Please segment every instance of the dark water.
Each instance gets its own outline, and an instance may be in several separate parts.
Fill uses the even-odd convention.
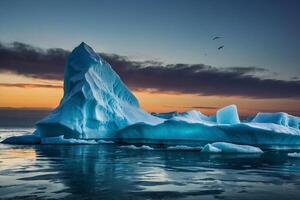
[[[0,144],[0,198],[5,199],[55,199],[59,198],[72,199],[250,199],[300,199],[300,159],[288,157],[286,152],[267,152],[261,155],[222,155],[204,154],[196,151],[146,150],[137,150],[121,148],[116,144],[82,145],[39,145],[35,146],[25,145],[8,145]],[[2,130],[2,135],[6,134]]]

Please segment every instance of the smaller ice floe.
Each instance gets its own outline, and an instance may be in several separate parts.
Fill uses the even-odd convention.
[[[230,143],[222,142],[216,142],[214,143],[205,145],[201,152],[208,153],[263,153],[263,152],[260,148],[252,146],[246,145],[239,145]]]
[[[98,140],[97,143],[100,144],[113,144],[114,142],[115,141],[103,140]]]
[[[151,147],[146,145],[138,146],[132,145],[128,145],[126,146],[121,146],[119,147],[128,149],[137,150],[153,150],[155,149]]]
[[[31,134],[29,135],[13,136],[5,139],[5,140],[2,141],[2,143],[9,144],[40,144],[41,142],[41,138],[37,136]]]
[[[183,145],[177,145],[175,146],[171,146],[167,147],[167,150],[187,150],[191,151],[202,150],[203,147],[195,146],[195,147]]]
[[[73,139],[65,139],[63,135],[59,135],[61,136],[53,137],[49,137],[41,138],[41,144],[96,144],[98,143],[94,140],[89,140],[75,139],[71,138]]]
[[[291,153],[286,154],[290,157],[296,158],[300,158],[300,152],[294,152],[292,153]]]

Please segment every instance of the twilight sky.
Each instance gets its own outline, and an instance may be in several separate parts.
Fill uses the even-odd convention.
[[[237,104],[242,114],[252,114],[258,111],[285,111],[299,115],[300,111],[300,11],[300,2],[295,0],[284,1],[268,0],[236,1],[172,0],[151,1],[143,0],[75,1],[1,0],[0,5],[0,104],[3,113],[16,108],[39,109],[48,109],[56,106],[62,94],[62,75],[64,62],[69,52],[83,40],[108,60],[124,81],[135,92],[145,110],[154,111],[185,110],[196,108],[207,114],[214,112],[216,108],[232,103]],[[221,39],[211,40],[216,36],[221,36]],[[221,45],[225,45],[222,50],[216,49]]]

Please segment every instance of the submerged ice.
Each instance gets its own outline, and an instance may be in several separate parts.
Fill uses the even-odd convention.
[[[184,112],[155,113],[149,114],[140,108],[138,100],[122,81],[118,75],[105,60],[100,57],[93,49],[84,43],[82,43],[72,51],[65,66],[64,81],[64,95],[58,106],[47,116],[36,123],[36,130],[33,135],[8,138],[4,142],[8,143],[47,144],[58,143],[62,144],[83,143],[86,139],[93,139],[108,141],[145,144],[149,143],[182,145],[194,143],[195,148],[210,143],[214,143],[204,148],[210,151],[223,151],[224,144],[232,143],[256,146],[300,145],[300,118],[286,113],[258,113],[252,120],[241,121],[238,114],[238,108],[233,104],[220,109],[213,115],[207,116],[196,110]],[[228,142],[220,144],[216,145],[215,142]],[[92,142],[89,140],[86,144]],[[225,145],[226,149],[230,147]]]

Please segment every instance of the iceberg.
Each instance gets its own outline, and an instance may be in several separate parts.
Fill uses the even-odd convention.
[[[246,145],[239,145],[231,143],[221,142],[215,142],[217,143],[208,144],[207,143],[201,151],[203,153],[263,153],[263,152],[260,148],[252,146]]]
[[[112,133],[126,126],[140,122],[146,122],[149,124],[156,124],[161,123],[163,119],[151,115],[140,108],[138,101],[135,97],[107,62],[92,50],[86,43],[82,43],[73,50],[69,56],[65,67],[64,80],[64,94],[59,106],[55,109],[47,116],[36,124],[37,129],[35,134],[41,137],[50,137],[64,135],[65,138],[90,139],[93,138],[105,138]]]
[[[150,144],[177,145],[177,149],[187,149],[182,145],[196,147],[203,146],[209,143],[221,142],[245,145],[250,145],[263,148],[267,147],[288,146],[300,145],[300,118],[286,113],[259,113],[251,120],[243,121],[239,120],[237,105],[230,105],[220,109],[213,115],[207,116],[196,110],[184,112],[154,113],[148,113],[141,108],[137,99],[109,64],[96,53],[86,43],[82,43],[72,51],[65,66],[64,79],[64,94],[58,106],[47,116],[36,123],[36,130],[32,135],[11,137],[3,141],[4,143],[39,144],[76,144],[116,142],[143,145]],[[210,145],[206,147],[209,151],[219,151],[220,145]]]

